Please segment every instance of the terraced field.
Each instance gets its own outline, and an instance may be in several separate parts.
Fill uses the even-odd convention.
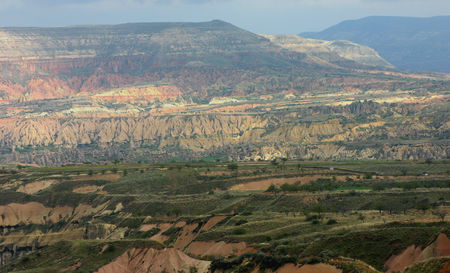
[[[445,272],[450,254],[450,225],[448,221],[450,192],[449,161],[291,161],[280,158],[272,161],[224,162],[178,162],[145,164],[141,163],[106,165],[76,165],[61,167],[3,166],[0,181],[0,272],[263,272],[382,272],[386,271],[425,272]]]

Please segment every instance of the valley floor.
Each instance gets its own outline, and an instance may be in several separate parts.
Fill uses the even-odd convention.
[[[292,161],[281,158],[270,161],[224,162],[213,161],[98,165],[78,165],[62,167],[41,167],[5,165],[0,172],[0,272],[254,272],[398,272],[447,272],[450,265],[450,225],[448,221],[450,192],[449,160],[405,161]]]

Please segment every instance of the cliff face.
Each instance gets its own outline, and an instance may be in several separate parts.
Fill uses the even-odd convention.
[[[304,53],[314,57],[318,58],[324,62],[333,65],[344,65],[350,61],[363,65],[374,66],[389,68],[394,68],[391,64],[382,58],[376,51],[371,48],[348,41],[341,40],[337,41],[327,41],[303,38],[296,35],[262,35],[281,47],[294,51]]]
[[[95,119],[77,118],[57,118],[3,119],[0,125],[0,145],[4,149],[4,161],[12,161],[35,162],[52,165],[67,161],[72,156],[78,163],[90,157],[103,157],[110,161],[116,157],[137,160],[151,156],[155,160],[167,160],[178,154],[186,159],[196,159],[213,154],[227,154],[226,159],[263,159],[267,160],[279,157],[311,159],[410,159],[447,158],[449,150],[444,136],[448,134],[448,124],[438,116],[419,119],[398,115],[406,111],[425,111],[422,106],[414,105],[407,107],[391,105],[382,105],[368,102],[346,106],[306,109],[287,114],[203,114],[147,116]],[[326,114],[337,118],[312,123],[302,121],[306,117]],[[372,116],[365,121],[361,121],[361,116]],[[41,151],[34,151],[39,146]],[[410,123],[411,118],[417,121]]]
[[[0,246],[0,267],[4,266],[11,262],[12,261],[24,256],[37,249],[38,249],[34,243],[33,245],[29,246],[20,246],[18,247],[15,245]]]
[[[195,272],[204,273],[209,272],[208,269],[211,262],[194,259],[180,251],[172,248],[168,248],[163,250],[147,249],[131,249],[112,262],[100,268],[96,273],[105,273],[134,272],[138,273],[151,272],[160,273],[165,272],[170,273],[185,272],[194,271],[190,268],[195,268]]]
[[[5,61],[20,60],[45,60],[79,58],[144,55],[153,55],[160,59],[169,55],[175,56],[180,54],[186,56],[201,53],[231,53],[246,52],[255,50],[262,51],[271,47],[266,39],[221,21],[213,21],[202,23],[146,23],[115,25],[83,26],[52,28],[0,28],[0,40],[2,44],[0,55],[0,60]]]

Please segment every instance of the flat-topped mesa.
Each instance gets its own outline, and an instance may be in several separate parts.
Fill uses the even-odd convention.
[[[264,38],[224,22],[216,20],[211,22],[193,23],[133,23],[117,25],[95,25],[60,27],[44,28],[0,28],[0,61],[40,60],[52,60],[57,59],[144,55],[169,54],[179,54],[186,55],[193,54],[233,52],[256,50],[261,50],[261,47],[270,47],[269,42]]]
[[[268,39],[218,20],[204,23],[139,23],[116,25],[78,26],[43,28],[0,28],[0,103],[10,104],[19,101],[27,101],[69,97],[83,92],[89,94],[125,87],[163,82],[169,85],[178,87],[184,95],[196,92],[193,96],[207,96],[207,91],[219,82],[227,87],[232,88],[242,83],[246,85],[258,76],[271,77],[275,74],[295,70],[299,73],[306,71],[316,71],[320,65],[303,61],[304,54],[287,51],[272,43]],[[261,86],[262,92],[269,87]]]
[[[395,67],[384,59],[372,48],[344,40],[328,41],[304,38],[294,34],[274,35],[262,34],[263,37],[268,38],[272,42],[284,48],[294,51],[304,53],[328,63],[336,65],[342,65],[343,60],[352,61],[356,63],[364,65],[391,68]]]
[[[167,85],[180,91],[180,96],[203,99],[222,96],[276,93],[293,89],[299,93],[306,91],[329,91],[330,85],[345,78],[363,79],[365,89],[374,87],[378,89],[393,86],[390,79],[370,83],[363,74],[375,67],[385,70],[393,68],[372,49],[349,42],[326,42],[296,37],[296,41],[287,43],[279,36],[261,36],[222,21],[191,23],[133,23],[117,25],[95,25],[41,28],[0,28],[0,103],[4,104],[96,94],[113,90],[144,85]],[[338,88],[355,88],[354,80],[344,81]],[[334,79],[324,75],[335,75]]]

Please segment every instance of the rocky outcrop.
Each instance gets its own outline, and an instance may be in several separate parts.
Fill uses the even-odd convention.
[[[258,49],[265,42],[266,48],[270,46],[267,40],[258,36],[224,22],[216,20],[211,22],[195,23],[148,23],[113,25],[79,26],[56,28],[0,28],[0,41],[4,41],[0,50],[0,60],[4,61],[23,60],[43,60],[81,58],[87,58],[99,56],[128,56],[159,53],[158,59],[162,59],[166,54],[171,55],[181,54],[186,55],[205,52],[218,53],[226,51],[240,52]],[[224,48],[224,43],[218,43],[219,41],[226,42],[228,47]]]
[[[28,194],[33,194],[45,189],[57,183],[59,181],[53,180],[40,180],[42,181],[38,181],[25,184],[20,186],[17,190],[17,192],[22,192]]]
[[[6,205],[0,206],[0,268],[23,256],[28,254],[36,250],[56,243],[61,241],[80,240],[96,240],[100,239],[117,240],[123,239],[127,228],[118,228],[116,225],[104,223],[92,223],[82,220],[82,218],[88,219],[104,211],[105,203],[95,207],[91,207],[90,205],[80,204],[76,207],[62,206],[51,208],[37,202],[23,203],[25,204],[11,203]]]
[[[40,203],[36,202],[24,203],[26,204],[12,203],[0,206],[0,227],[16,226],[30,224],[42,224],[55,223],[59,221],[71,219],[73,221],[77,220],[84,216],[92,215],[99,212],[105,208],[106,204],[102,204],[96,207],[84,204],[80,204],[75,207],[65,206],[54,207],[54,208],[47,207]]]
[[[149,157],[153,160],[168,160],[175,156],[190,160],[217,154],[227,154],[229,159],[261,159],[268,160],[281,157],[303,159],[389,159],[412,160],[432,158],[439,159],[447,158],[449,154],[449,147],[445,137],[450,130],[444,117],[437,115],[431,117],[417,119],[412,123],[407,113],[422,113],[422,105],[383,105],[369,101],[362,103],[358,102],[345,106],[331,106],[305,109],[286,114],[274,113],[261,114],[249,113],[234,114],[230,113],[188,114],[177,113],[164,115],[139,114],[133,117],[105,118],[30,118],[26,119],[10,118],[0,119],[0,146],[3,150],[2,162],[12,162],[35,163],[46,165],[62,164],[70,162],[82,162],[87,158],[121,159],[138,160]],[[315,115],[333,115],[337,118],[313,122],[303,122],[301,118]],[[357,122],[358,118],[371,116],[370,120]]]
[[[432,244],[423,249],[419,246],[411,245],[401,253],[397,255],[394,255],[386,261],[385,266],[388,272],[393,272],[404,271],[408,267],[418,262],[422,262],[430,258],[450,256],[450,240],[446,234],[441,233]]]
[[[24,204],[12,203],[4,206],[0,206],[0,226],[14,226],[28,224],[44,224],[50,222],[57,222],[61,219],[66,219],[73,214],[73,208],[67,206],[63,207],[59,207],[54,209],[46,207],[40,203],[34,202]]]
[[[223,241],[217,242],[212,241],[210,242],[204,242],[198,241],[190,244],[186,251],[186,252],[195,256],[207,256],[222,257],[226,257],[234,254],[235,255],[239,253],[243,253],[246,248],[247,250],[247,245],[245,242],[235,243],[227,243]]]
[[[352,61],[359,64],[370,66],[376,66],[390,68],[394,68],[391,64],[385,60],[374,50],[368,47],[348,41],[328,41],[303,38],[294,34],[272,35],[263,34],[262,36],[268,39],[284,48],[298,52],[305,53],[313,58],[317,58],[323,62],[326,63],[337,66],[345,64],[345,61]]]
[[[0,268],[15,260],[32,252],[38,249],[39,245],[35,240],[31,245],[27,246],[18,246],[14,244],[0,246]]]
[[[141,249],[134,248],[128,250],[112,262],[100,268],[96,273],[144,273],[148,272],[157,273],[167,272],[167,273],[190,272],[191,268],[196,268],[195,272],[204,273],[208,272],[210,261],[203,261],[192,258],[180,251],[172,248],[168,248],[160,250],[151,248]]]

